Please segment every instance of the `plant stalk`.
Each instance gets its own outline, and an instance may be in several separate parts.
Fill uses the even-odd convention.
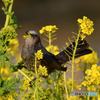
[[[35,69],[36,79],[37,77],[35,85],[36,86],[35,91],[36,100],[39,100],[38,95],[38,79],[37,66],[37,57],[35,57]]]
[[[8,13],[6,16],[6,19],[4,27],[7,27],[9,23],[10,17],[10,15]],[[8,12],[11,13],[14,0],[11,0],[11,2],[9,6]]]
[[[77,49],[78,42],[80,35],[81,29],[80,29],[78,34],[77,37],[76,41],[75,42],[75,48],[73,52],[72,61],[72,92],[74,89],[74,64],[75,56]]]
[[[19,69],[18,68],[18,72],[19,72],[30,81],[31,81],[31,80],[24,72]]]
[[[50,50],[50,54],[52,52],[51,49],[51,33],[49,33],[49,42]]]

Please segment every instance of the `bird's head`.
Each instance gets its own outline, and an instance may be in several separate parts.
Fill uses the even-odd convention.
[[[25,41],[26,44],[31,45],[35,45],[40,43],[41,41],[40,42],[40,37],[38,33],[35,31],[26,31],[27,37]]]

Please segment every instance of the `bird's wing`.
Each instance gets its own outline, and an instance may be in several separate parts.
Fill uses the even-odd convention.
[[[66,70],[62,68],[64,67],[61,67],[61,65],[58,60],[58,59],[55,58],[57,57],[47,51],[45,48],[42,48],[43,55],[43,59],[41,61],[41,65],[43,65],[49,68],[53,69],[64,70]]]
[[[68,46],[70,47],[68,47],[57,55],[56,54],[56,58],[61,59],[59,60],[61,64],[66,62],[72,59],[73,51],[75,46],[75,42],[73,42],[73,43]],[[75,58],[88,54],[92,53],[92,50],[88,49],[89,46],[87,42],[85,41],[87,40],[79,40],[78,43],[77,49],[76,53]]]

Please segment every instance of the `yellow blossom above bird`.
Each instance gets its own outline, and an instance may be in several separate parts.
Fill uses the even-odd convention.
[[[86,35],[91,35],[89,34],[93,33],[94,30],[93,25],[94,25],[93,22],[94,21],[92,21],[85,16],[83,16],[83,19],[80,19],[80,18],[77,20],[81,29],[81,32],[84,34],[81,34],[81,38],[84,39]]]
[[[49,33],[47,32],[51,32],[52,33],[57,32],[55,31],[59,29],[55,26],[57,25],[47,25],[49,26],[41,27],[43,28],[39,31],[40,33],[41,34],[42,34],[46,32]]]

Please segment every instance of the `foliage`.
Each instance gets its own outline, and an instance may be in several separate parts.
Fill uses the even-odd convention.
[[[39,49],[35,55],[35,73],[24,68],[21,70],[17,68],[19,66],[23,64],[22,60],[20,59],[15,66],[13,63],[12,65],[11,60],[11,56],[16,56],[17,58],[18,43],[17,34],[15,29],[21,27],[18,27],[16,23],[17,21],[15,16],[13,16],[14,12],[11,12],[13,3],[13,0],[2,0],[4,3],[4,7],[2,7],[3,10],[6,15],[6,19],[4,27],[0,30],[0,100],[73,100],[95,100],[100,97],[100,66],[97,65],[99,59],[96,52],[94,52],[88,55],[83,56],[75,60],[75,57],[77,49],[78,42],[81,36],[82,40],[83,39],[87,36],[85,35],[89,35],[94,32],[92,31],[94,30],[93,26],[93,22],[85,16],[83,16],[83,19],[78,19],[79,30],[78,34],[74,33],[77,36],[73,36],[73,37],[75,41],[75,48],[73,49],[73,53],[72,57],[68,56],[73,60],[70,63],[71,67],[72,65],[72,70],[69,70],[69,68],[66,72],[58,71],[57,71],[48,76],[47,71],[47,67],[39,65],[39,68],[37,68],[37,64],[38,60],[43,59],[43,53]],[[40,31],[40,34],[44,34],[48,39],[43,39],[49,42],[49,46],[46,47],[47,50],[55,55],[56,55],[60,52],[58,47],[51,44],[56,39],[56,35],[55,32],[59,29],[54,25],[49,25],[42,28]],[[81,92],[93,92],[93,91],[98,93],[98,96],[70,96],[70,92],[77,90],[81,90],[79,89],[83,89],[85,90]],[[74,74],[78,71],[82,72],[84,76],[81,80],[77,80],[77,82],[74,78]],[[67,72],[71,73],[72,77],[67,76],[66,74]],[[49,77],[45,79],[41,77],[42,75],[46,77]],[[72,39],[69,39],[70,44],[71,43]],[[65,67],[65,63],[61,66]],[[74,63],[77,63],[75,67]],[[82,84],[78,84],[79,81]],[[66,44],[68,46],[69,46],[67,42]],[[75,69],[76,66],[76,70]]]

